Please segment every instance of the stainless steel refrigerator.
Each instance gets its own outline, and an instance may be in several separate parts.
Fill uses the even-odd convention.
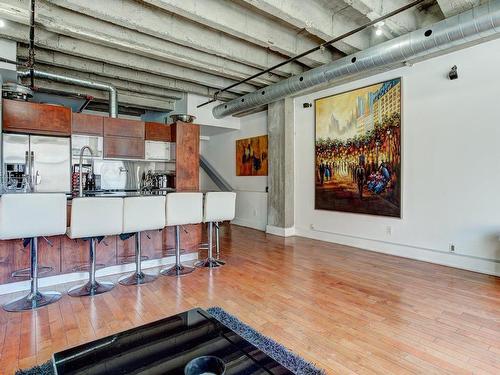
[[[32,191],[37,192],[71,192],[71,159],[70,138],[32,135],[14,134],[7,134],[3,133],[3,170],[4,176],[8,178],[9,173],[15,173],[24,175],[30,186]]]

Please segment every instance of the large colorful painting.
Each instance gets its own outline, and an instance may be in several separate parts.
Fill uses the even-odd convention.
[[[315,208],[319,209],[397,217],[401,217],[401,78],[391,80],[328,97],[315,100],[316,129],[315,142]]]
[[[236,176],[268,176],[268,136],[266,135],[255,137],[237,140],[236,141]]]

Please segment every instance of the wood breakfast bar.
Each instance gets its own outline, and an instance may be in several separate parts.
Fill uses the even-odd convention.
[[[3,129],[4,143],[7,137],[26,136],[32,137],[39,136],[63,138],[71,143],[68,153],[77,146],[78,137],[88,137],[89,142],[96,139],[96,144],[102,143],[102,157],[91,164],[102,164],[99,177],[103,181],[114,181],[115,175],[106,177],[106,171],[116,164],[121,162],[118,173],[127,173],[126,183],[129,185],[131,165],[142,171],[143,165],[169,166],[168,177],[172,181],[168,188],[146,189],[137,182],[137,189],[103,189],[89,188],[83,196],[96,196],[103,200],[109,197],[145,196],[161,194],[165,195],[172,191],[189,192],[199,191],[199,126],[191,123],[178,122],[166,124],[100,116],[92,114],[72,113],[71,109],[61,106],[3,99]],[[38,239],[38,253],[39,275],[41,277],[88,271],[88,241],[81,239],[71,239],[65,234]],[[7,284],[30,279],[30,247],[21,239],[0,240],[0,284]],[[117,235],[111,235],[97,243],[96,254],[97,268],[120,265],[134,262],[135,242],[133,237],[123,240]],[[140,243],[144,259],[160,259],[174,255],[175,239],[175,227],[166,227],[160,230],[151,230],[140,233]],[[26,176],[35,180],[31,192],[53,192],[50,187],[38,190],[49,179],[66,179],[69,175],[67,197],[67,228],[70,224],[72,201],[75,195],[75,171],[78,166],[75,153],[71,154],[72,177],[69,169],[62,177],[42,172],[40,178],[38,170],[24,170]],[[181,238],[182,253],[197,252],[201,239],[201,224],[185,225]],[[148,146],[159,148],[165,144],[172,152],[170,159],[153,159],[148,154]],[[6,169],[11,162],[8,158],[4,147],[4,171],[15,177],[23,173],[16,169]],[[10,192],[3,189],[6,194],[23,194],[23,191]],[[141,181],[149,180],[145,170]],[[162,170],[160,177],[167,174]],[[38,156],[35,150],[34,159]]]

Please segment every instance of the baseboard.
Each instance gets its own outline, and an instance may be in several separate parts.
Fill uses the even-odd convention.
[[[266,229],[266,224],[261,222],[249,220],[244,219],[235,217],[231,222],[233,224],[237,225],[251,228],[263,231],[267,230]]]
[[[73,273],[57,275],[39,278],[39,287],[45,287],[77,281],[87,280],[89,276],[87,272],[75,272]],[[96,276],[101,277],[135,271],[135,263],[125,264],[112,266],[101,269],[96,272]],[[0,285],[0,295],[30,290],[30,280],[21,281]],[[142,262],[142,268],[145,269],[157,267],[175,263],[175,256],[163,257],[165,258],[146,260]],[[181,255],[181,261],[190,261],[199,259],[197,252]]]
[[[269,225],[267,225],[266,228],[266,233],[275,235],[283,237],[288,237],[296,235],[296,232],[295,227],[291,227],[285,228]]]
[[[475,272],[496,276],[500,276],[500,261],[468,256],[455,253],[447,253],[443,252],[411,245],[396,244],[388,242],[369,239],[312,229],[296,228],[296,235],[299,236],[358,248],[364,250],[376,252],[432,263]]]

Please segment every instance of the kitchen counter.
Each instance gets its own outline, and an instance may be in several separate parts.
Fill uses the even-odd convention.
[[[103,198],[120,197],[124,198],[127,197],[155,196],[160,195],[165,195],[176,191],[177,190],[172,188],[163,189],[152,191],[88,191],[84,192],[84,197],[99,197]],[[68,199],[69,201],[78,196],[68,195]]]

